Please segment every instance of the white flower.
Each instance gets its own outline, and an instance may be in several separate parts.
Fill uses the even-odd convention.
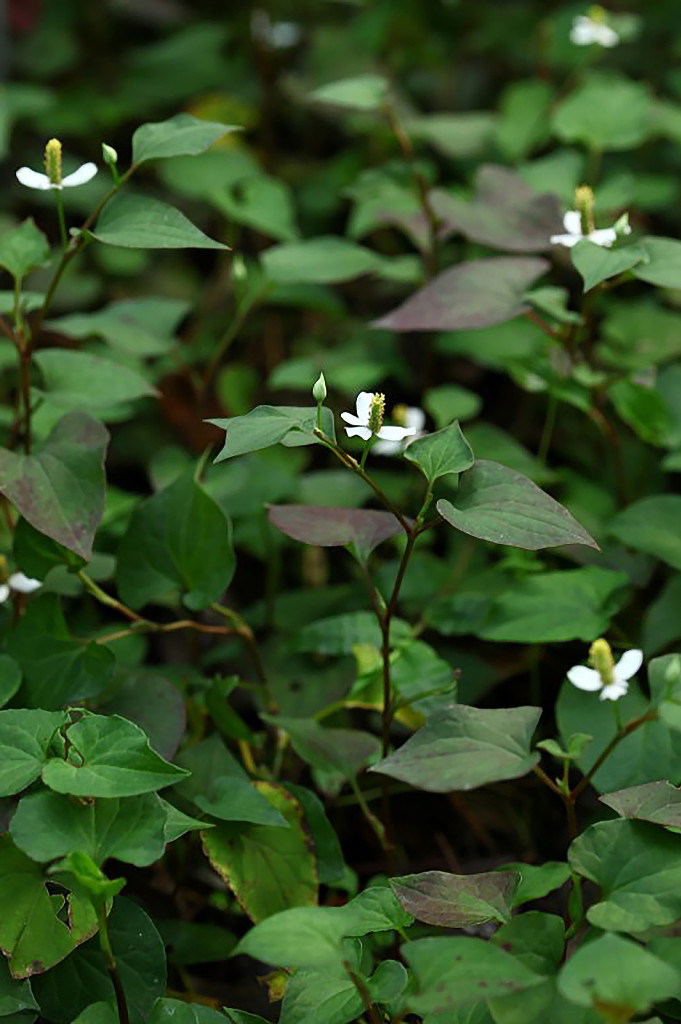
[[[639,671],[643,661],[642,650],[634,649],[625,652],[616,664],[613,660],[609,646],[605,640],[596,640],[590,649],[590,661],[596,667],[588,667],[583,665],[575,666],[568,671],[567,675],[570,682],[578,688],[587,691],[601,691],[599,695],[601,700],[617,700],[627,693],[629,680]]]
[[[552,235],[550,239],[552,244],[561,245],[571,247],[581,240],[585,239],[601,246],[610,247],[616,240],[619,234],[631,234],[631,228],[626,218],[620,218],[616,225],[610,228],[596,230],[583,234],[580,211],[572,210],[565,213],[563,222],[566,234]]]
[[[426,417],[424,412],[420,407],[402,407],[400,417],[405,427],[414,429],[414,434],[407,440],[401,441],[384,439],[376,441],[371,452],[382,455],[389,455],[400,454],[413,440],[424,435],[424,429]],[[395,417],[396,410],[392,410]]]
[[[23,572],[17,572],[10,575],[6,583],[0,584],[0,603],[4,603],[13,591],[23,594],[29,594],[42,586],[42,582],[38,580],[28,577]]]
[[[574,18],[570,33],[570,39],[573,44],[580,46],[585,46],[596,44],[606,48],[611,48],[619,44],[620,38],[618,33],[604,21],[605,12],[598,17],[579,15]]]
[[[397,442],[416,434],[416,427],[382,426],[384,400],[384,396],[379,393],[361,392],[356,398],[356,414],[345,412],[341,413],[341,418],[350,425],[345,427],[348,437],[358,436],[366,441],[373,436],[381,440]]]
[[[56,189],[60,190],[65,187],[74,187],[87,183],[97,174],[97,166],[92,162],[88,162],[80,166],[77,170],[63,178],[60,183],[52,183],[47,174],[38,172],[26,167],[19,168],[16,172],[16,176],[20,183],[29,188],[43,190]]]

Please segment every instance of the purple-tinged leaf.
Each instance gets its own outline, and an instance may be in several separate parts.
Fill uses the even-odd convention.
[[[548,262],[540,258],[518,257],[498,257],[463,263],[447,270],[409,297],[403,304],[374,323],[373,326],[401,332],[454,330],[485,327],[510,320],[531,308],[524,300],[524,295],[534,281],[549,268]]]
[[[70,412],[58,422],[37,454],[24,455],[0,448],[0,492],[14,504],[22,515],[34,528],[86,559],[90,559],[94,537],[105,507],[105,487],[104,460],[109,434],[99,421],[81,412]]]
[[[563,231],[560,200],[553,193],[537,193],[511,170],[493,165],[484,165],[476,176],[476,196],[470,203],[457,198],[442,189],[434,189],[430,196],[431,206],[441,221],[441,237],[446,238],[457,232],[476,242],[514,252],[535,252],[551,248],[550,236]]]
[[[419,921],[440,927],[455,928],[465,928],[491,921],[505,922],[511,919],[512,898],[521,876],[518,871],[503,871],[465,875],[457,875],[439,871],[428,871],[390,879],[390,884],[403,909]]]
[[[668,781],[663,779],[605,794],[599,797],[600,801],[610,807],[621,817],[652,822],[660,825],[681,829],[681,790]]]
[[[285,535],[306,544],[325,547],[354,545],[361,560],[365,561],[374,548],[387,539],[402,532],[402,527],[393,514],[386,511],[299,505],[273,505],[268,512],[270,522]]]

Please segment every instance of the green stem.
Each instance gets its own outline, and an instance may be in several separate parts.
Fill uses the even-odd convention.
[[[657,711],[649,710],[639,717],[634,719],[620,729],[616,735],[598,757],[594,764],[571,793],[575,801],[586,788],[599,769],[622,740],[647,722],[657,719]]]
[[[99,931],[99,937],[100,947],[105,959],[108,973],[114,989],[119,1020],[120,1024],[129,1024],[129,1015],[124,988],[118,969],[117,962],[110,942],[105,904],[99,904],[96,909]]]
[[[77,575],[85,587],[99,602],[108,606],[119,612],[127,618],[134,622],[152,626],[153,624],[104,591],[82,568]]]
[[[549,396],[547,410],[537,455],[538,462],[545,466],[548,457],[556,419],[558,403],[555,393],[551,392]]]
[[[377,817],[373,813],[368,806],[357,781],[355,777],[350,777],[349,781],[358,805],[365,819],[377,837],[384,852],[387,853],[389,848],[384,827]]]
[[[54,190],[60,233],[61,242],[64,250],[68,249],[68,237],[66,227],[63,203],[62,190],[59,188]]]

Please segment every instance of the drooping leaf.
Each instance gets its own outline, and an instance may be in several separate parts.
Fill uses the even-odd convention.
[[[104,511],[105,502],[103,462],[109,436],[101,423],[82,412],[69,412],[57,423],[46,441],[36,454],[24,455],[0,448],[0,491],[15,504],[22,515],[35,528],[84,558],[89,559],[96,530]]]
[[[621,817],[651,822],[668,827],[681,829],[681,790],[666,780],[656,781],[601,795],[600,801],[610,807]]]
[[[437,431],[412,441],[405,450],[405,458],[418,466],[431,484],[442,477],[454,473],[461,473],[469,469],[475,461],[473,453],[460,428],[457,421]]]
[[[33,269],[46,263],[49,258],[49,247],[46,237],[36,226],[32,218],[28,218],[14,229],[0,236],[0,266],[7,270],[18,282]]]
[[[229,247],[208,237],[178,210],[167,204],[147,196],[124,194],[116,197],[106,205],[99,218],[93,232],[93,237],[104,244],[127,248],[160,249],[196,248],[225,250]]]
[[[484,165],[477,173],[475,182],[476,194],[472,201],[466,202],[438,189],[431,192],[431,205],[443,224],[440,231],[445,237],[458,231],[472,240],[492,247],[515,252],[535,252],[550,249],[550,236],[562,231],[560,200],[552,193],[538,194],[510,169],[493,165]]]
[[[63,712],[45,710],[37,709],[9,709],[0,712],[0,796],[8,796],[20,792],[38,778],[47,759],[50,745],[55,734],[67,721],[67,715]]]
[[[42,868],[17,849],[8,835],[0,836],[0,900],[4,909],[0,919],[0,949],[8,957],[10,973],[15,978],[25,978],[48,970],[65,958],[96,930],[96,919],[89,900],[75,892],[60,893],[57,899],[53,898],[47,888]],[[69,912],[66,923],[58,914],[64,904]]]
[[[216,780],[209,797],[200,793],[194,796],[193,801],[204,812],[222,821],[239,822],[277,827],[288,827],[289,823],[285,818],[250,781],[232,777],[224,776]]]
[[[450,1014],[455,1008],[497,996],[507,995],[541,984],[542,976],[534,972],[509,953],[479,938],[465,937],[429,937],[415,940],[405,945],[403,954],[415,977],[415,989],[409,1000],[409,1006],[413,1011],[423,1014]]]
[[[224,419],[217,419],[208,421],[226,431],[225,445],[214,461],[216,463],[240,455],[260,450],[281,442],[288,446],[306,445],[318,442],[314,434],[317,425],[316,410],[312,407],[285,407],[258,406],[246,415]],[[324,407],[323,411],[323,429],[327,436],[335,437],[332,412]]]
[[[678,836],[647,822],[618,819],[592,825],[572,842],[568,856],[572,870],[597,883],[600,889],[599,900],[587,909],[587,919],[596,927],[608,931],[637,933],[653,927],[670,925],[681,916],[681,870],[678,859]]]
[[[293,906],[304,906],[316,903],[318,884],[314,855],[308,838],[302,826],[300,809],[294,798],[284,790],[273,783],[257,783],[258,790],[289,823],[288,829],[269,825],[222,825],[202,834],[204,849],[215,870],[225,879],[245,912],[256,922]]]
[[[597,549],[597,544],[566,509],[523,475],[492,461],[476,460],[475,464],[461,478],[455,504],[443,498],[437,502],[437,511],[451,525],[465,533],[490,542],[533,550],[570,544],[582,544]]]
[[[646,236],[641,240],[641,245],[646,251],[648,259],[634,267],[634,276],[641,280],[659,287],[676,289],[681,287],[681,243],[676,239],[664,238],[653,236]]]
[[[152,794],[124,798],[79,802],[58,793],[43,790],[25,795],[13,815],[10,832],[16,845],[34,861],[46,862],[81,850],[100,866],[110,857],[142,867],[155,862],[162,856],[166,845],[165,837],[166,813],[158,797]]]
[[[610,1020],[615,1012],[622,1020],[625,1013],[630,1017],[642,1013],[663,1000],[681,995],[681,973],[637,943],[614,935],[603,935],[591,941],[583,944],[563,967],[558,978],[558,986],[561,993],[572,1002],[584,1007],[597,1007],[602,1015],[611,1009]]]
[[[116,667],[116,660],[113,651],[104,644],[76,639],[69,630],[58,598],[52,594],[46,594],[32,601],[16,627],[8,637],[7,650],[21,667],[24,679],[23,692],[27,703],[34,707],[55,710],[85,698],[98,696],[109,681]]]
[[[430,792],[447,792],[472,789],[493,782],[519,777],[528,773],[539,758],[530,751],[530,742],[541,713],[539,708],[523,707],[501,710],[481,709],[465,705],[455,704],[433,714],[419,730],[402,747],[370,769],[393,777]]]
[[[132,138],[132,161],[135,166],[152,159],[162,159],[187,155],[197,155],[208,149],[219,139],[228,133],[240,130],[238,126],[221,124],[200,119],[186,113],[180,113],[164,121],[144,124],[137,128]]]
[[[659,494],[646,497],[635,502],[616,515],[609,528],[610,534],[626,545],[662,560],[677,569],[681,569],[681,534],[679,530],[679,518],[681,514],[681,496],[670,494]]]
[[[117,565],[117,583],[122,599],[134,608],[163,599],[179,590],[184,591],[184,600],[188,607],[197,610],[205,607],[218,599],[230,583],[235,569],[235,559],[231,535],[231,524],[220,507],[194,479],[191,470],[135,509],[119,550]]]
[[[362,561],[366,561],[374,548],[384,541],[403,532],[402,526],[392,513],[386,511],[299,505],[272,505],[268,511],[268,518],[281,532],[294,539],[307,544],[328,547],[352,545]]]
[[[106,716],[87,713],[65,731],[69,744],[67,759],[53,758],[43,767],[42,778],[46,785],[54,791],[81,797],[127,797],[162,789],[175,783],[187,775],[185,770],[169,763],[151,750],[146,734],[138,726],[116,715]]]
[[[403,304],[374,323],[375,327],[398,331],[434,331],[484,327],[510,320],[530,309],[522,297],[534,281],[548,269],[548,263],[540,258],[500,257],[491,259],[470,261],[446,270],[406,300]]]
[[[521,877],[514,871],[463,875],[457,875],[440,871],[427,872],[390,879],[390,884],[402,907],[417,920],[428,924],[449,928],[464,928],[490,921],[505,922],[510,920],[513,894]]]

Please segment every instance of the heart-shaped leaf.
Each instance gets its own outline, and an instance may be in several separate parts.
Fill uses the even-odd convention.
[[[105,244],[127,248],[156,249],[199,248],[225,250],[229,247],[208,237],[178,210],[167,204],[147,196],[133,195],[119,195],[105,206],[93,231],[93,237]]]
[[[386,511],[299,505],[275,505],[269,507],[268,518],[284,534],[303,543],[325,547],[354,545],[359,558],[364,562],[377,546],[388,538],[403,533],[403,528],[393,514]]]
[[[18,282],[35,267],[43,265],[49,259],[49,247],[46,237],[36,226],[32,218],[28,218],[15,229],[4,234],[0,238],[0,267],[5,268]]]
[[[475,457],[459,426],[457,421],[435,432],[416,439],[409,444],[404,453],[406,459],[416,464],[426,476],[429,484],[433,484],[437,479],[452,473],[462,473],[473,465]]]
[[[186,113],[180,113],[162,122],[146,123],[137,128],[132,138],[132,154],[133,164],[138,165],[147,160],[199,154],[207,150],[219,139],[228,133],[240,130],[239,126],[221,124],[200,119]]]
[[[417,920],[425,923],[448,928],[465,928],[491,921],[504,923],[510,920],[513,894],[518,885],[520,874],[514,871],[504,871],[465,875],[457,875],[439,871],[430,871],[390,879],[390,885],[403,908]]]

